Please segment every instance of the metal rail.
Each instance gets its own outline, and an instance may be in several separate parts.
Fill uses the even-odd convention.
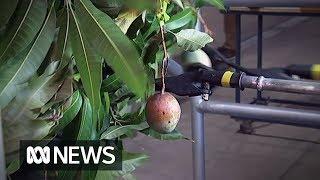
[[[256,89],[261,92],[262,91],[267,90],[281,92],[298,93],[307,94],[320,95],[320,83],[311,81],[285,80],[279,79],[265,78],[262,76],[258,77],[254,76],[249,76],[243,75],[243,76],[240,80],[240,87],[243,88],[247,88]]]
[[[216,114],[221,114],[239,117],[240,118],[251,118],[256,121],[265,122],[276,123],[280,124],[298,126],[303,127],[307,127],[320,129],[320,112],[314,111],[308,111],[289,108],[278,107],[274,107],[259,105],[241,104],[237,103],[233,103],[214,101],[205,101],[198,104],[197,107],[200,112]]]

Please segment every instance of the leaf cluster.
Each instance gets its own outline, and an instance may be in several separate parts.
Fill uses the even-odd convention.
[[[154,93],[154,79],[159,77],[159,65],[163,58],[163,49],[167,48],[171,55],[183,51],[194,51],[213,41],[211,37],[204,33],[194,30],[197,19],[197,8],[208,3],[219,8],[223,8],[221,0],[198,0],[193,3],[185,0],[65,0],[1,0],[0,5],[0,107],[2,113],[6,158],[9,174],[17,170],[21,166],[18,161],[19,141],[23,139],[36,140],[69,139],[77,140],[122,139],[135,136],[137,131],[161,140],[187,139],[177,130],[170,134],[159,134],[148,127],[145,118],[145,100]],[[84,179],[112,179],[120,176],[126,179],[133,179],[132,172],[148,158],[147,155],[123,151],[123,171],[61,171],[56,175],[61,179],[72,179],[80,176]],[[166,14],[164,25],[167,47],[162,47],[160,31],[159,13]],[[167,3],[166,9],[161,11],[159,8],[161,3]]]

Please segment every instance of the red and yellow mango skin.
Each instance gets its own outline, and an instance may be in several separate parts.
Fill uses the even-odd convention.
[[[151,128],[161,133],[168,133],[172,132],[175,128],[180,118],[181,113],[181,109],[179,104],[175,97],[169,93],[165,92],[166,93],[158,93],[150,97],[149,98],[147,102],[146,109],[147,122]]]

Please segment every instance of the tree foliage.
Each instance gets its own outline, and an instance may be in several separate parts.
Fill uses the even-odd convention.
[[[158,139],[165,140],[186,139],[182,134],[175,130],[172,134],[159,134],[148,127],[145,120],[145,100],[154,93],[154,79],[158,77],[159,65],[163,59],[163,50],[160,32],[160,26],[164,25],[167,48],[170,52],[182,50],[191,51],[197,50],[212,41],[211,37],[204,33],[193,30],[197,19],[197,8],[208,3],[223,9],[222,0],[198,0],[192,3],[186,0],[59,0],[1,0],[0,5],[0,110],[2,110],[7,165],[11,174],[19,168],[18,157],[19,141],[23,139],[38,140],[46,140],[56,138],[71,138],[78,140],[121,139],[132,136],[138,131]],[[145,154],[123,152],[123,171],[95,171],[89,172],[80,170],[80,175],[85,179],[90,177],[98,179],[122,177],[127,178],[132,178],[131,173],[148,158]],[[70,171],[60,171],[57,176],[62,179],[69,179],[74,177],[77,173]],[[164,3],[166,8],[160,9]]]

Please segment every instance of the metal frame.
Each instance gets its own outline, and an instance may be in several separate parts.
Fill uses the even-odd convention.
[[[272,107],[260,105],[253,105],[247,104],[233,103],[214,101],[203,101],[201,97],[191,97],[192,123],[192,137],[194,141],[193,146],[193,164],[194,180],[205,180],[205,159],[204,126],[204,113],[221,114],[243,119],[249,118],[255,121],[265,122],[296,126],[313,128],[320,129],[320,112],[314,111],[307,111],[289,108]],[[266,90],[286,91],[284,92],[293,91],[287,89],[286,85],[279,85],[270,87],[270,88]],[[298,81],[282,80],[284,82],[290,82],[292,84],[306,83],[302,81]],[[275,79],[269,79],[272,80],[279,81]],[[320,85],[317,89],[320,90]]]
[[[320,112],[316,111],[308,111],[289,108],[275,107],[266,106],[262,105],[256,105],[246,104],[232,103],[216,101],[205,101],[197,104],[196,108],[200,112],[204,113],[221,114],[239,117],[242,118],[246,118],[250,117],[256,121],[274,123],[297,126],[302,127],[306,127],[320,129]]]
[[[198,97],[192,97],[191,100],[191,107],[192,123],[191,121],[192,129],[192,137],[193,141],[194,141],[192,145],[193,165],[193,179],[196,180],[204,180],[205,178],[205,146],[204,125],[204,112],[200,111],[199,112],[198,105],[200,104],[204,101],[203,100],[201,96],[196,96]]]
[[[250,118],[256,121],[275,123],[289,125],[307,127],[320,129],[320,112],[308,111],[286,108],[277,108],[259,105],[240,104],[241,100],[241,89],[237,88],[235,92],[235,103],[231,103],[214,101],[205,101],[199,96],[191,98],[192,128],[192,138],[194,141],[192,148],[193,160],[193,179],[198,180],[205,180],[205,152],[204,119],[204,113],[221,114],[242,118]],[[258,69],[262,68],[263,31],[263,15],[286,15],[291,16],[302,15],[299,13],[264,13],[264,14],[253,12],[254,13],[246,12],[245,14],[251,14],[258,15],[257,60],[257,67]],[[236,14],[236,64],[241,66],[241,12],[230,12]],[[272,87],[266,89],[271,90],[288,92],[306,92],[301,89],[297,91],[297,86],[289,89],[291,90],[286,89],[285,85],[288,81],[283,80],[284,84],[279,85],[277,84]],[[262,93],[257,84],[261,79],[255,77],[254,81],[247,80],[248,84],[244,83],[248,88],[257,88],[257,99],[262,100]],[[319,16],[319,14],[307,13],[303,16]],[[290,81],[290,84],[295,83],[307,83],[309,82],[298,81]],[[201,29],[198,22],[196,29]],[[271,81],[279,81],[274,79],[268,79]]]
[[[256,15],[257,17],[257,69],[261,69],[263,65],[263,17],[264,15],[273,16],[308,16],[312,17],[316,16],[319,17],[320,13],[312,13],[308,12],[304,13],[282,12],[284,13],[278,12],[273,12],[275,13],[270,12],[248,11],[238,11],[234,10],[236,11],[230,11],[227,13],[234,14],[235,14],[236,18],[236,55],[235,59],[237,65],[241,65],[241,15],[245,14],[246,15]],[[240,103],[241,101],[241,93],[240,89],[236,89],[235,92],[235,102]],[[302,5],[299,3],[304,3],[304,7],[307,3],[302,1],[298,0],[295,2],[298,4],[292,4],[293,2],[288,3],[286,7],[290,6],[293,7],[299,7],[296,5]],[[257,100],[263,100],[262,93],[263,92],[257,91]],[[229,0],[225,3],[232,5],[238,2],[237,0]],[[312,0],[308,3],[315,3],[319,5],[320,3],[320,2],[312,1]],[[263,7],[265,6],[258,5],[254,7]],[[240,4],[245,4],[245,2],[241,2]],[[281,2],[279,5],[281,8],[280,4],[285,2]],[[248,0],[246,0],[252,2],[254,1]],[[270,2],[267,3],[270,4]]]
[[[195,97],[191,97],[192,137],[194,141],[192,145],[193,163],[193,178],[196,180],[205,180],[205,158],[204,113],[221,114],[243,119],[249,118],[255,121],[265,122],[296,126],[314,128],[320,129],[320,112],[314,111],[306,111],[297,109],[265,106],[261,105],[255,105],[235,103],[212,101],[204,101],[200,95]],[[244,76],[240,82],[243,88],[244,87],[255,89],[296,93],[316,94],[320,95],[320,83],[300,81],[282,80],[249,76]],[[174,75],[178,75],[183,72],[182,67],[174,61],[170,59],[168,70]],[[263,85],[265,80],[266,86],[262,85],[258,85],[260,81]],[[306,90],[304,89],[307,87],[313,87]]]

